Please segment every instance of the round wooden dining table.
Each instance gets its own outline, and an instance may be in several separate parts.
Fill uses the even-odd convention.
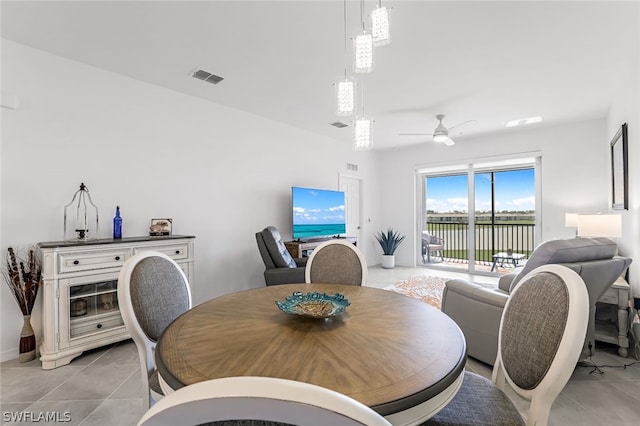
[[[453,397],[461,385],[466,357],[466,342],[461,330],[447,315],[420,300],[389,291],[370,287],[327,284],[287,284],[241,291],[210,300],[193,308],[175,320],[164,332],[158,342],[155,353],[156,366],[165,392],[171,392],[187,385],[211,379],[236,376],[261,376],[281,378],[311,383],[340,392],[369,406],[395,425],[419,424],[443,408]],[[274,301],[285,299],[297,291],[344,295],[351,303],[344,312],[330,318],[318,319],[288,314],[279,310]]]

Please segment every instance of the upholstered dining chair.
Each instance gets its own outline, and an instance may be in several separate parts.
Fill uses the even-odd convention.
[[[365,258],[361,251],[352,243],[337,239],[332,239],[321,244],[313,250],[307,262],[305,272],[305,282],[308,283],[316,282],[316,283],[362,285],[366,283],[367,273],[367,267]]]
[[[499,334],[498,352],[492,375],[492,382],[474,373],[465,372],[461,388],[451,402],[432,418],[425,425],[524,425],[525,421],[509,398],[502,391],[506,380],[516,393],[530,402],[525,425],[543,426],[547,424],[551,406],[568,381],[579,359],[586,332],[589,309],[589,296],[584,282],[576,272],[564,266],[553,264],[539,267],[530,272],[516,285],[506,304],[502,315]]]
[[[154,352],[157,340],[168,325],[179,316],[191,308],[192,302],[189,284],[181,267],[172,259],[165,254],[153,251],[146,251],[133,256],[126,261],[119,275],[117,293],[121,313],[126,328],[136,345],[140,361],[143,389],[143,403],[147,408],[163,397],[154,360]]]
[[[347,396],[329,389],[307,383],[277,378],[265,377],[242,376],[221,378],[197,383],[182,388],[164,398],[143,415],[137,426],[173,426],[177,425],[190,426],[212,423],[226,425],[271,425],[278,424],[316,426],[392,426],[387,420],[367,406]]]

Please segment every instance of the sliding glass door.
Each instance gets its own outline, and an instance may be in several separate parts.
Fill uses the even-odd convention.
[[[468,259],[468,174],[453,174],[425,177],[425,201],[426,211],[422,236],[422,261],[427,264],[442,263],[463,263],[463,259]]]
[[[449,173],[445,170],[425,171],[419,174],[424,188],[422,201],[423,211],[419,230],[422,239],[419,263],[432,267],[462,269],[472,272],[506,272],[515,264],[514,260],[526,259],[534,249],[536,236],[536,158],[491,164],[470,164],[454,167]]]
[[[475,229],[476,241],[475,260],[479,263],[490,263],[493,268],[493,255],[500,253],[505,253],[509,256],[524,254],[525,259],[533,249],[535,222],[535,192],[534,171],[533,167],[515,170],[489,171],[475,172]]]

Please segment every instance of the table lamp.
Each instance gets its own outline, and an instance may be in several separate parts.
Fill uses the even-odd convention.
[[[578,235],[577,233],[577,227],[578,213],[565,213],[565,227],[567,227],[576,228],[576,236]]]
[[[607,237],[611,238],[616,237],[621,237],[621,215],[615,214],[577,214],[577,235],[581,237]]]

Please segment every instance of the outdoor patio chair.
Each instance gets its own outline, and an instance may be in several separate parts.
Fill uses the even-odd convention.
[[[426,231],[422,231],[422,252],[423,262],[431,263],[432,254],[440,258],[440,261],[444,261],[443,256],[445,242],[444,239],[431,234]]]

